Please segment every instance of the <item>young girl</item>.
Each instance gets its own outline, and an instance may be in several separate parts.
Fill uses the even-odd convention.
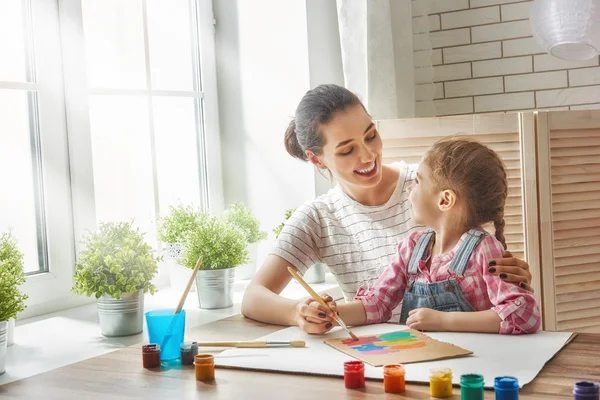
[[[354,325],[379,323],[388,321],[394,308],[402,301],[402,308],[399,322],[417,330],[434,331],[460,331],[516,334],[537,332],[540,325],[540,311],[532,293],[518,286],[509,284],[489,272],[487,260],[501,256],[506,247],[504,236],[504,207],[508,189],[506,173],[501,160],[496,153],[478,142],[456,138],[440,140],[428,151],[418,169],[416,181],[409,188],[413,219],[430,229],[412,233],[399,244],[395,260],[370,290],[359,290],[355,301],[341,305],[330,304],[347,324]],[[494,237],[485,232],[481,226],[493,222],[495,229]]]

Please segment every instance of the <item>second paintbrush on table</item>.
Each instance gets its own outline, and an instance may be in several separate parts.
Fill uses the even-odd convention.
[[[326,309],[331,310],[327,304],[303,279],[297,272],[294,268],[288,266],[288,270],[293,277],[304,287],[313,299],[323,305]],[[358,340],[358,336],[354,335],[344,322],[336,313],[334,319],[354,340]]]

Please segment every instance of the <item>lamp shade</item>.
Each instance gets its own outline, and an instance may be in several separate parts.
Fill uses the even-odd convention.
[[[532,5],[530,19],[531,26],[533,35],[545,51],[558,58],[565,60],[588,60],[600,54],[600,0],[535,0]]]

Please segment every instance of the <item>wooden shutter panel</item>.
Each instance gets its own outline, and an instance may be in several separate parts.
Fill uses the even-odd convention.
[[[539,182],[541,235],[546,329],[586,332],[600,332],[600,111],[570,111],[563,112],[539,113],[538,120]]]

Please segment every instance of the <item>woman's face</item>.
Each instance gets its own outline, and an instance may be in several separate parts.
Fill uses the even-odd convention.
[[[326,143],[320,156],[309,154],[309,159],[320,168],[325,167],[330,170],[338,182],[365,188],[376,186],[381,181],[382,175],[381,161],[382,141],[373,122],[361,105],[355,105],[342,112],[338,112],[331,121],[320,128],[322,132]]]

